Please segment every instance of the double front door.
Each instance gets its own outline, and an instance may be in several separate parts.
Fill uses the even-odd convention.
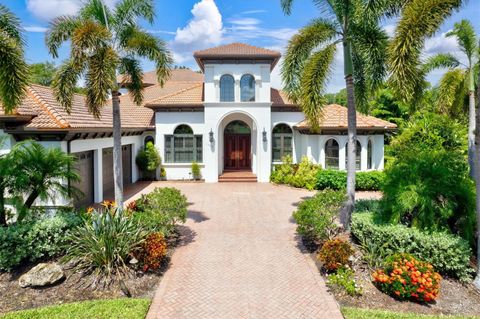
[[[245,170],[251,168],[250,152],[251,148],[251,134],[225,134],[225,169],[238,170]]]

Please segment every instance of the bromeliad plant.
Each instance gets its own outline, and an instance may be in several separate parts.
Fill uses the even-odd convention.
[[[93,210],[90,217],[84,221],[84,224],[71,231],[67,236],[68,241],[67,252],[65,257],[65,261],[71,261],[75,264],[75,268],[82,271],[95,274],[95,282],[103,281],[109,282],[116,277],[128,275],[128,263],[131,258],[131,253],[138,249],[140,249],[148,233],[133,219],[129,217],[126,212],[110,206],[102,210]]]
[[[407,254],[398,254],[387,258],[384,269],[377,270],[372,275],[373,281],[381,291],[401,300],[410,300],[420,302],[433,302],[439,295],[441,277],[434,269],[432,265],[422,261],[417,260],[413,257]]]

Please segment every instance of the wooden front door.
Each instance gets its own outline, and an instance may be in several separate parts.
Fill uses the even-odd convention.
[[[225,169],[243,170],[251,168],[250,158],[251,140],[251,134],[225,134],[225,144],[224,148],[225,152]]]

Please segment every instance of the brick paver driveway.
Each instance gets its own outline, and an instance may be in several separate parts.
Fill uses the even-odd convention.
[[[155,296],[147,318],[206,318],[210,319],[219,318],[322,318],[329,319],[342,318],[338,307],[332,296],[328,293],[324,282],[310,257],[299,250],[295,236],[295,225],[291,219],[291,214],[298,202],[305,196],[312,196],[309,192],[286,187],[255,183],[215,184],[161,183],[156,186],[173,186],[179,188],[188,198],[191,203],[189,219],[184,230],[189,234],[187,242],[176,250],[172,258],[171,267],[166,273]]]

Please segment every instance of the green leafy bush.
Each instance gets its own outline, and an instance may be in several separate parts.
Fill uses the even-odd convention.
[[[25,221],[6,227],[0,227],[0,270],[7,271],[11,270],[24,262],[34,262],[46,258],[55,257],[61,255],[64,251],[64,246],[66,242],[65,233],[69,230],[80,224],[82,220],[78,215],[64,213],[60,213],[53,217],[42,217],[36,220]]]
[[[186,198],[178,189],[172,188],[156,188],[150,193],[137,200],[137,212],[133,212],[133,217],[141,224],[153,232],[160,232],[167,236],[169,236],[174,230],[176,224],[186,222],[188,202]]]
[[[317,171],[321,168],[319,166],[314,164],[305,156],[304,156],[298,166],[291,180],[290,185],[299,188],[305,188],[309,190],[315,189]]]
[[[193,179],[196,180],[201,179],[201,170],[199,164],[195,162],[193,162],[191,167],[191,171]]]
[[[385,171],[383,206],[384,215],[389,221],[432,231],[448,231],[460,235],[473,245],[475,229],[475,192],[473,183],[469,176],[469,171],[466,156],[466,132],[464,127],[446,116],[427,113],[406,127],[402,133],[392,141],[391,148],[392,154],[395,158]]]
[[[317,174],[317,178],[315,188],[320,190],[325,189],[329,189],[340,190],[346,188],[347,175],[345,171],[331,170],[319,170]],[[363,191],[375,191],[380,190],[384,179],[384,173],[381,171],[370,171],[366,172],[356,172],[356,190]]]
[[[297,210],[292,214],[297,224],[297,231],[302,237],[307,247],[314,247],[333,237],[338,231],[338,227],[335,220],[345,200],[345,193],[340,191],[327,190],[318,192],[314,197],[307,199],[300,203]]]
[[[331,240],[327,240],[322,246],[318,254],[318,258],[322,263],[323,267],[328,271],[335,271],[340,268],[348,265],[349,261],[349,258],[353,255],[354,251],[350,244],[346,241],[341,239],[333,239]]]
[[[145,177],[154,179],[157,168],[161,165],[161,158],[155,146],[152,142],[148,142],[145,147],[145,148],[139,151],[136,158],[136,163],[140,170],[144,175]]]
[[[357,296],[362,294],[362,289],[356,284],[353,270],[347,267],[341,267],[334,273],[327,275],[327,285],[333,288],[340,288],[344,290],[347,294],[353,296]]]
[[[74,262],[76,269],[88,272],[95,272],[101,278],[109,279],[116,275],[123,275],[126,273],[131,253],[140,248],[148,233],[132,218],[127,216],[124,211],[112,208],[102,211],[92,211],[90,220],[85,220],[83,224],[70,231],[66,237],[67,241],[67,248],[65,260]]]
[[[282,164],[276,165],[275,166],[270,178],[271,182],[278,184],[290,184],[293,178],[295,170],[294,171],[293,161],[292,157],[289,155],[282,157]]]
[[[398,253],[408,253],[417,258],[432,264],[440,273],[454,277],[464,281],[470,280],[473,270],[470,265],[470,257],[472,252],[467,241],[458,236],[446,233],[434,232],[423,232],[415,228],[409,228],[403,225],[394,225],[382,223],[378,216],[371,213],[356,213],[352,215],[351,232],[360,244],[367,242],[379,248],[378,256],[386,256]]]

